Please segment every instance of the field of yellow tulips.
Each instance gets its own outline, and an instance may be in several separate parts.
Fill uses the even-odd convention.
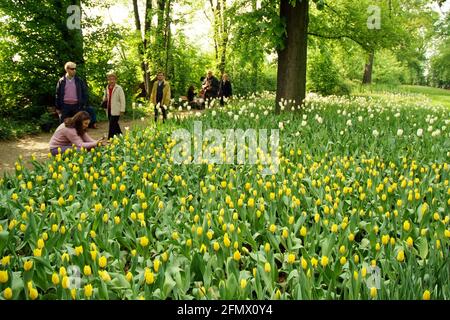
[[[25,169],[21,160],[17,160],[15,173],[4,176],[0,181],[0,299],[363,299],[450,299],[450,112],[449,108],[431,107],[423,97],[393,94],[383,98],[354,98],[309,96],[301,110],[281,102],[281,114],[273,115],[273,97],[264,94],[235,100],[224,108],[213,106],[197,116],[181,119],[174,117],[164,126],[155,127],[151,122],[145,130],[130,130],[106,147],[49,157],[46,163],[35,162],[33,170]],[[263,174],[263,164],[174,163],[172,152],[178,142],[171,135],[175,129],[193,130],[195,121],[201,121],[203,129],[279,129],[278,170],[273,174]]]

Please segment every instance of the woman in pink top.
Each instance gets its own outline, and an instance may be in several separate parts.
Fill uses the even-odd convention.
[[[54,155],[58,154],[59,148],[61,149],[61,153],[63,153],[74,146],[78,149],[82,147],[88,150],[96,146],[105,142],[105,138],[104,137],[98,140],[93,140],[86,132],[87,129],[90,123],[90,115],[84,111],[80,111],[71,118],[66,118],[62,124],[57,128],[50,141],[50,152]]]

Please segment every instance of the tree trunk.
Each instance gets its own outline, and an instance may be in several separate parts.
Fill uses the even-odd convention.
[[[217,11],[219,4],[218,2],[216,7],[213,1],[214,0],[210,0],[210,4],[213,15],[213,22],[212,20],[213,28],[213,37],[214,43],[215,55],[216,63],[219,59],[219,41],[220,43],[219,34],[219,28],[218,19],[217,15],[218,15]]]
[[[157,17],[157,24],[155,38],[155,47],[152,49],[154,56],[155,73],[164,70],[164,64],[165,56],[164,52],[165,42],[165,37],[164,33],[165,29],[165,16],[164,14],[166,6],[166,0],[158,0]]]
[[[290,0],[280,0],[280,16],[286,23],[286,32],[284,40],[284,48],[278,50],[277,90],[276,99],[276,105],[275,109],[278,114],[280,111],[280,105],[279,103],[282,99],[287,100],[292,100],[292,104],[301,104],[305,97],[306,85],[307,49],[307,37],[309,17],[308,15],[309,5],[309,0],[297,0],[295,7],[290,4]]]
[[[146,96],[149,100],[150,96],[150,74],[149,65],[147,60],[148,52],[148,44],[150,35],[151,27],[151,21],[152,17],[151,17],[150,13],[152,9],[152,0],[146,0],[145,12],[144,23],[144,42],[143,40],[144,54],[143,59],[145,71],[144,69],[144,79],[146,94]]]
[[[144,14],[144,33],[142,36],[142,24],[140,18],[138,4],[138,0],[133,0],[133,8],[134,12],[135,22],[136,29],[140,37],[141,41],[138,46],[138,50],[141,60],[141,67],[143,75],[145,94],[146,97],[149,98],[150,90],[149,91],[150,82],[148,68],[148,64],[145,58],[147,50],[147,37],[149,37],[149,33],[151,26],[151,22],[148,16],[149,11],[152,7],[151,0],[147,0],[145,9]]]
[[[219,53],[220,57],[219,66],[219,70],[222,76],[225,72],[226,66],[226,53],[228,41],[228,31],[227,33],[228,28],[226,18],[225,16],[226,12],[226,1],[222,0],[218,0],[220,4],[221,2],[219,14],[220,18],[220,42]]]
[[[133,6],[135,22],[136,30],[137,30],[141,33],[142,32],[141,27],[141,23],[139,13],[138,2],[137,0],[133,0]]]
[[[210,0],[211,9],[213,14],[213,19],[212,23],[213,27],[213,36],[216,62],[216,66],[222,75],[225,71],[226,67],[226,52],[229,39],[228,31],[229,27],[228,18],[227,20],[226,13],[227,9],[226,4],[226,0],[216,0],[215,5],[213,0]]]
[[[370,52],[369,55],[367,63],[366,62],[364,71],[363,80],[362,84],[371,84],[372,82],[372,77],[374,58],[374,52]]]
[[[258,61],[254,58],[253,57],[252,66],[252,88],[253,92],[257,92],[258,88],[259,77],[258,73],[259,65]]]
[[[165,53],[165,66],[164,68],[166,76],[168,75],[169,71],[169,62],[171,54],[170,55],[171,29],[171,22],[170,18],[171,8],[171,0],[168,0],[167,3],[165,15],[165,49],[164,47]]]
[[[259,70],[259,57],[255,57],[253,54],[252,59],[252,88],[253,92],[257,92],[258,88],[259,76],[258,72]],[[257,9],[257,0],[252,0],[252,10],[255,12]],[[251,44],[258,40],[254,38],[250,40],[250,43],[251,47],[256,48],[258,44],[253,45]]]

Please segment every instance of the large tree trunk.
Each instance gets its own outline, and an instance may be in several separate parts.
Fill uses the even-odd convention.
[[[140,33],[142,32],[141,27],[141,23],[139,13],[138,2],[137,0],[133,0],[133,7],[135,22],[136,30],[140,32]]]
[[[372,53],[369,53],[368,60],[365,66],[362,83],[365,84],[371,84],[372,82],[372,77],[374,58],[374,52],[370,52]]]
[[[226,1],[224,0],[219,0],[218,3],[218,7],[220,3],[220,9],[219,13],[220,19],[220,39],[219,54],[220,58],[219,63],[219,68],[218,68],[222,76],[225,72],[226,64],[226,53],[228,41],[229,36],[227,30],[228,30],[227,21],[225,16],[226,12]]]
[[[217,8],[219,4],[217,2],[217,6],[215,6],[213,0],[209,0],[210,4],[213,15],[213,19],[212,23],[213,27],[213,37],[214,43],[215,55],[216,63],[219,59],[219,44],[220,40],[219,39],[219,29],[218,16],[217,18],[218,13],[217,12],[218,8]]]
[[[152,0],[146,0],[145,12],[144,23],[144,39],[143,43],[144,51],[144,56],[143,58],[145,70],[144,71],[144,79],[146,92],[146,96],[149,100],[150,96],[150,74],[149,65],[147,60],[148,52],[148,44],[150,35],[151,25],[151,21],[152,17],[151,17],[150,13],[152,9]]]
[[[258,88],[259,76],[259,71],[258,73],[260,66],[259,56],[255,58],[255,55],[253,55],[251,65],[252,63],[252,88],[253,92],[257,92]],[[252,0],[252,10],[255,12],[257,9],[257,0]],[[250,39],[250,44],[253,48],[257,48],[257,44],[252,45],[254,44],[253,43],[259,40],[256,38],[252,38],[254,39]]]
[[[171,21],[170,17],[171,9],[171,0],[168,0],[167,3],[165,15],[165,48],[164,46],[165,54],[165,67],[164,65],[165,74],[168,75],[169,73],[169,66],[171,54],[170,46],[171,44]]]
[[[286,34],[284,40],[284,48],[278,51],[277,89],[275,110],[278,114],[280,111],[280,103],[281,99],[290,100],[295,104],[301,104],[305,97],[306,85],[307,49],[307,37],[309,17],[308,15],[309,5],[309,0],[298,0],[294,8],[290,3],[290,0],[280,0],[280,16],[286,23]]]
[[[165,27],[165,18],[166,0],[158,0],[157,3],[158,4],[157,11],[157,22],[154,48],[152,48],[155,69],[155,73],[164,70],[164,66],[165,56],[164,52],[165,44],[165,33],[164,35]]]

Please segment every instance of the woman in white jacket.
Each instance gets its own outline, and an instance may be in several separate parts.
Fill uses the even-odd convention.
[[[108,139],[112,137],[117,134],[122,134],[119,123],[119,117],[125,113],[126,105],[125,95],[123,90],[121,86],[117,84],[117,75],[113,73],[109,73],[107,76],[108,81],[108,85],[106,88],[103,100],[107,105],[106,111],[107,111],[109,122],[109,128]]]

